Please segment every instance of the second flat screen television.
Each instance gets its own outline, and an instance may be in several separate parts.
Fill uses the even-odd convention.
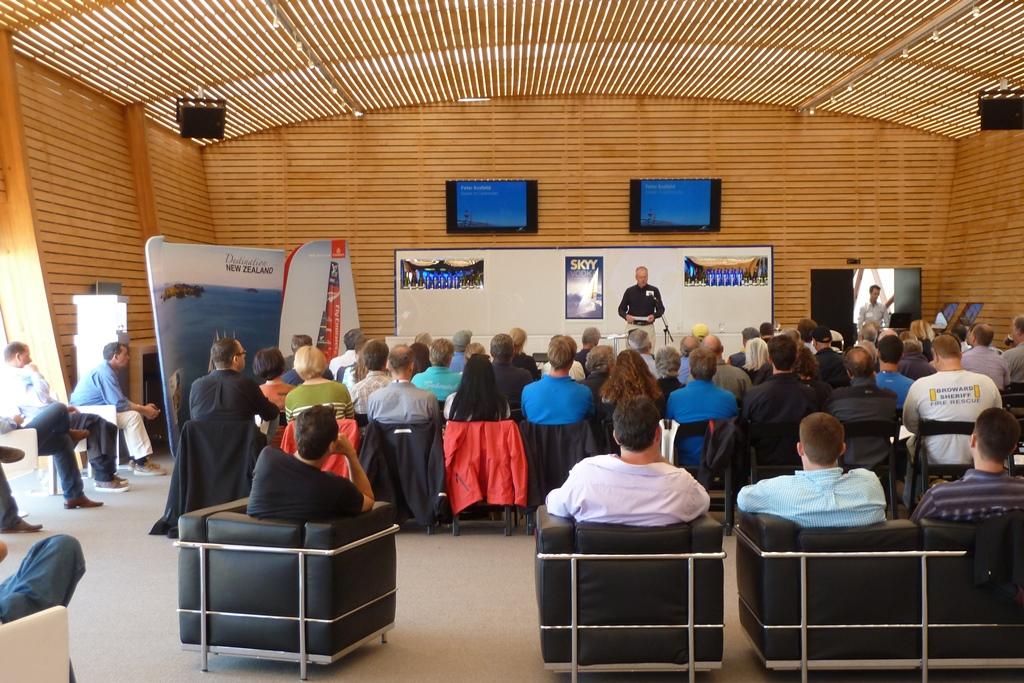
[[[676,231],[717,232],[720,228],[721,179],[632,179],[630,183],[630,232],[672,232]]]
[[[453,180],[446,182],[447,233],[495,233],[502,232],[537,233],[537,180]]]

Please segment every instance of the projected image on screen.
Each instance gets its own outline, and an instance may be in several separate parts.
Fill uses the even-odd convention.
[[[484,289],[484,259],[402,259],[401,264],[402,281],[400,289],[422,289],[451,290]]]
[[[709,226],[711,222],[711,180],[649,180],[641,182],[640,195],[640,222],[643,227],[700,226]]]
[[[684,257],[684,286],[690,287],[768,286],[768,258],[764,256],[753,256],[751,257]]]
[[[526,181],[466,181],[458,183],[456,189],[457,227],[461,229],[477,229],[526,228],[527,222]]]

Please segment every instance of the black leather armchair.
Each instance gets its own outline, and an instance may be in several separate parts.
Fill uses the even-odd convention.
[[[208,653],[259,657],[300,662],[300,677],[305,680],[307,663],[328,664],[378,636],[385,643],[385,633],[394,626],[396,598],[396,565],[394,507],[380,502],[371,511],[354,517],[303,523],[256,519],[245,515],[247,499],[242,499],[182,515],[179,521],[179,629],[183,649],[201,652],[202,670],[207,670]]]
[[[583,523],[549,515],[544,507],[538,509],[536,580],[542,654],[546,669],[571,672],[574,682],[579,671],[659,670],[668,671],[688,670],[692,681],[695,671],[720,668],[723,648],[723,577],[722,526],[705,515],[693,522],[662,527],[640,527]]]
[[[805,529],[776,516],[742,514],[737,533],[737,576],[741,625],[768,669],[801,669],[805,681],[808,669],[926,669],[930,666],[958,666],[955,661],[924,657],[921,652],[933,652],[946,659],[945,651],[929,642],[930,638],[949,639],[934,612],[939,602],[953,602],[957,584],[965,579],[941,568],[944,562],[964,563],[964,550],[923,545],[921,528],[905,519],[870,526],[838,529]],[[981,618],[973,608],[964,609],[985,623],[991,623],[991,614]]]

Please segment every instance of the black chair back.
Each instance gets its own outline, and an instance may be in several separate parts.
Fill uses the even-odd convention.
[[[756,483],[764,475],[775,476],[792,473],[801,467],[800,459],[796,451],[796,444],[799,440],[799,422],[778,422],[774,423],[750,423],[748,427],[748,442],[750,458],[750,483]],[[785,451],[785,461],[776,462],[771,460],[765,461],[764,453],[777,453]]]
[[[884,440],[887,448],[887,458],[870,468],[881,478],[885,475],[887,483],[889,504],[888,511],[889,519],[895,519],[896,497],[896,444],[899,438],[900,425],[898,421],[892,420],[864,420],[843,423],[845,440],[870,438]],[[858,466],[844,462],[844,471]]]
[[[915,472],[920,472],[922,485],[922,495],[929,487],[929,477],[936,476],[947,478],[960,478],[972,466],[968,464],[931,464],[924,437],[944,435],[969,435],[973,433],[975,423],[962,421],[942,421],[922,420],[919,426],[915,464]]]

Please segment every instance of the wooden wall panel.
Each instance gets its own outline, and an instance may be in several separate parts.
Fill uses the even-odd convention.
[[[216,242],[213,231],[213,224],[204,168],[199,145],[176,135],[150,122],[147,126],[147,140],[159,230],[170,241],[208,243]]]
[[[543,246],[681,244],[773,244],[776,248],[776,318],[791,325],[809,310],[809,268],[846,266],[846,257],[861,257],[863,266],[923,266],[925,307],[934,306],[939,281],[932,267],[943,242],[956,148],[952,140],[873,121],[832,116],[805,117],[789,111],[750,105],[636,98],[541,98],[493,101],[482,105],[442,105],[300,124],[209,146],[203,152],[217,238],[225,243],[292,248],[310,239],[338,237],[349,239],[363,327],[374,334],[390,334],[393,328],[392,251],[397,248],[494,245]],[[444,225],[444,180],[454,178],[516,178],[534,178],[540,181],[540,230],[536,236],[448,237]],[[711,235],[631,235],[628,231],[628,178],[633,177],[703,177],[723,177],[722,233]],[[679,275],[652,273],[653,282]]]
[[[1014,274],[1020,266],[1024,233],[1024,131],[984,131],[959,141],[944,257],[942,297],[946,301],[986,303],[979,320],[990,323],[996,328],[997,339],[1001,340],[1008,332],[1013,316],[1024,313],[1024,302]]]
[[[54,309],[54,326],[66,376],[74,378],[73,336],[76,324],[72,295],[89,291],[96,280],[121,282],[130,301],[128,325],[132,340],[141,343],[153,343],[154,334],[133,180],[122,107],[111,100],[28,60],[18,59],[18,77],[41,255],[48,292]]]

